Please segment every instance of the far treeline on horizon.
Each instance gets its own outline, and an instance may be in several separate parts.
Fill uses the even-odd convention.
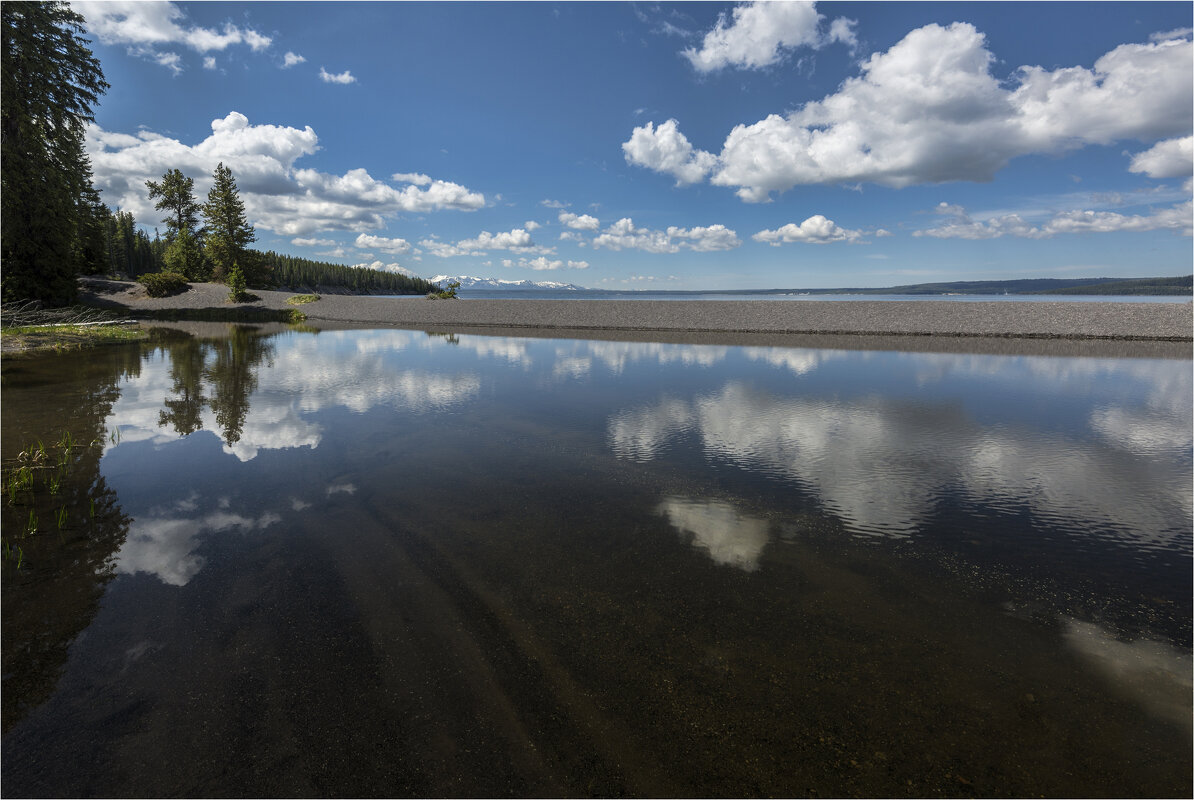
[[[73,304],[82,274],[294,289],[333,288],[362,293],[425,294],[440,287],[421,275],[486,274],[511,283],[551,277],[598,290],[950,294],[1191,294],[1194,169],[1194,6],[1168,2],[1048,3],[581,3],[180,3],[158,0],[126,4],[81,1],[2,4],[2,300]]]
[[[1108,277],[1063,279],[1021,279],[1001,281],[962,281],[905,285],[882,288],[866,287],[797,290],[817,294],[887,294],[932,295],[956,294],[971,295],[1009,294],[1020,295],[1086,295],[1151,296],[1194,295],[1194,275],[1185,276],[1125,279]],[[774,292],[788,292],[793,290],[770,290]]]

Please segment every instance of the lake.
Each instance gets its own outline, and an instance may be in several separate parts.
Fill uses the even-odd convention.
[[[1188,346],[1173,357],[1128,358],[828,349],[581,339],[451,334],[410,330],[274,331],[199,322],[154,330],[151,342],[3,361],[3,793],[7,796],[594,796],[1186,796],[1191,790],[1192,422],[1194,390]]]

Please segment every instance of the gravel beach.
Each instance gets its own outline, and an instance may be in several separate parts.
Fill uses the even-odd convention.
[[[432,300],[421,296],[383,297],[352,295],[322,295],[320,300],[299,307],[312,324],[327,323],[405,327],[533,329],[537,330],[754,333],[887,336],[1002,337],[1048,339],[1096,339],[1185,342],[1194,339],[1194,306],[1190,303],[1074,302],[808,301],[712,301],[476,299]],[[195,284],[185,292],[167,298],[148,298],[139,284],[86,278],[80,289],[84,302],[117,308],[135,314],[213,310],[227,312],[229,308],[290,309],[286,302],[293,292],[257,291],[256,302],[229,305],[225,285]]]

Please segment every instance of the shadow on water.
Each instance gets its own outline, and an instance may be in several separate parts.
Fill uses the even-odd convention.
[[[5,428],[3,441],[4,513],[3,603],[7,611],[3,628],[3,728],[5,732],[53,693],[71,642],[91,623],[107,583],[114,577],[113,557],[124,542],[131,522],[99,470],[104,448],[120,441],[119,428],[107,429],[107,418],[120,394],[120,382],[140,374],[144,353],[133,345],[4,362],[4,384],[20,381],[21,391],[5,391],[5,420],[19,420],[21,427]],[[205,339],[158,329],[146,354],[164,350],[168,354],[173,396],[164,398],[159,423],[184,436],[202,428],[200,417],[204,406],[210,406],[225,442],[238,442],[256,380],[256,369],[272,355],[272,344],[248,326],[229,326],[226,335]]]
[[[1172,442],[1189,436],[1189,364],[1005,360],[781,348],[694,347],[387,331],[268,334],[248,326],[197,326],[159,331],[144,345],[5,363],[4,467],[17,463],[17,449],[70,432],[77,440],[63,486],[3,507],[6,544],[32,511],[52,524],[58,505],[68,508],[65,528],[20,538],[24,562],[3,562],[5,795],[566,796],[1164,796],[1189,792],[1190,753],[1189,505],[1173,491],[1188,484],[1189,460]]]
[[[107,584],[114,575],[112,558],[123,542],[130,522],[100,471],[100,458],[112,435],[105,424],[123,378],[140,373],[140,352],[137,348],[115,347],[3,363],[5,425],[2,446],[5,488],[2,509],[5,555],[3,562],[3,727],[5,732],[53,693],[72,641],[91,623]],[[30,470],[27,488],[13,490],[23,468]],[[23,384],[20,391],[8,390],[14,379]]]

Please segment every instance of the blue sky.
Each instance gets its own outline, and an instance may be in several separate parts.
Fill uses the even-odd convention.
[[[1194,71],[1190,3],[399,3],[174,3],[170,2],[75,2],[111,88],[101,101],[87,139],[97,186],[109,205],[131,211],[148,229],[161,224],[143,183],[179,167],[205,196],[217,162],[231,167],[262,249],[410,273],[559,281],[610,289],[818,288],[1000,278],[1177,275],[1191,272],[1191,195]]]

